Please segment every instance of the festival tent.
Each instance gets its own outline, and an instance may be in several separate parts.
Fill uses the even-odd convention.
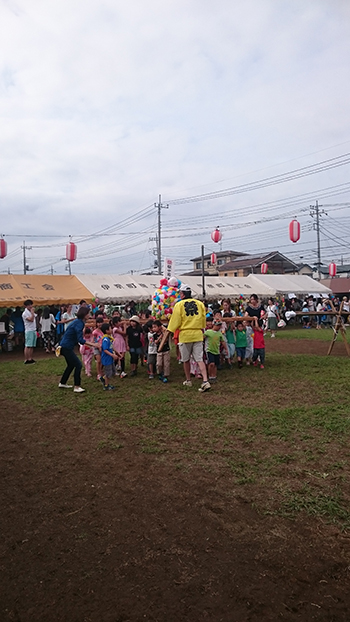
[[[260,283],[266,285],[274,290],[274,295],[279,294],[283,294],[287,295],[292,293],[296,295],[306,296],[310,294],[316,296],[327,296],[332,293],[331,289],[312,278],[306,275],[268,274],[264,275],[250,274],[248,278],[252,285],[256,283],[258,288]]]
[[[22,306],[25,299],[32,299],[35,305],[43,305],[67,303],[76,303],[83,299],[90,303],[92,300],[91,292],[73,275],[11,275],[0,275],[0,307],[15,306]]]
[[[139,277],[137,282],[134,276],[124,275],[102,274],[104,275],[77,275],[77,277],[86,288],[91,292],[91,296],[100,302],[106,304],[133,301],[138,302],[150,300],[156,288],[159,287],[159,277]],[[148,280],[151,279],[152,283]]]

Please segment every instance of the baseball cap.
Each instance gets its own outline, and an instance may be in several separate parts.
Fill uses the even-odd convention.
[[[191,291],[191,287],[189,285],[185,284],[181,284],[180,288],[178,289],[183,292],[190,291]]]

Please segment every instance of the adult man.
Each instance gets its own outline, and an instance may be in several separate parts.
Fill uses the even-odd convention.
[[[173,333],[179,328],[179,346],[182,362],[183,362],[186,379],[183,383],[184,386],[192,386],[190,371],[190,359],[191,355],[198,364],[203,380],[202,384],[199,390],[201,392],[208,391],[211,387],[208,379],[206,366],[203,360],[203,330],[206,326],[206,313],[204,304],[200,301],[192,298],[191,290],[188,285],[182,284],[180,288],[180,294],[181,300],[175,304],[171,318],[168,327],[168,331]]]
[[[24,303],[25,310],[22,314],[22,318],[24,323],[25,333],[25,344],[24,353],[25,359],[24,364],[34,364],[35,362],[32,357],[33,357],[33,349],[36,345],[37,340],[36,325],[36,317],[35,310],[33,305],[33,301],[28,299]]]

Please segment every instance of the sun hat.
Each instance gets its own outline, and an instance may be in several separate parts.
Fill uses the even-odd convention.
[[[130,321],[134,321],[138,323],[140,323],[140,319],[137,315],[133,315],[130,319]]]

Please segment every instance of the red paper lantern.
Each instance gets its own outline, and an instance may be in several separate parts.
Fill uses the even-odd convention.
[[[217,257],[215,253],[212,253],[211,256],[211,264],[214,265],[215,265],[217,261]]]
[[[0,259],[2,259],[6,257],[7,253],[7,244],[5,240],[4,239],[0,239]]]
[[[217,243],[221,241],[222,237],[222,233],[220,231],[218,226],[211,234],[211,238],[213,242]]]
[[[300,238],[300,223],[295,219],[294,219],[290,222],[289,227],[289,234],[290,240],[294,243],[296,243]]]
[[[332,261],[329,265],[329,274],[331,277],[335,277],[336,276],[337,268],[335,263],[333,262]]]
[[[66,259],[71,262],[76,260],[77,254],[77,249],[76,245],[72,242],[69,242],[66,246]]]
[[[262,263],[261,266],[261,274],[266,274],[268,269],[268,264],[266,263]]]

